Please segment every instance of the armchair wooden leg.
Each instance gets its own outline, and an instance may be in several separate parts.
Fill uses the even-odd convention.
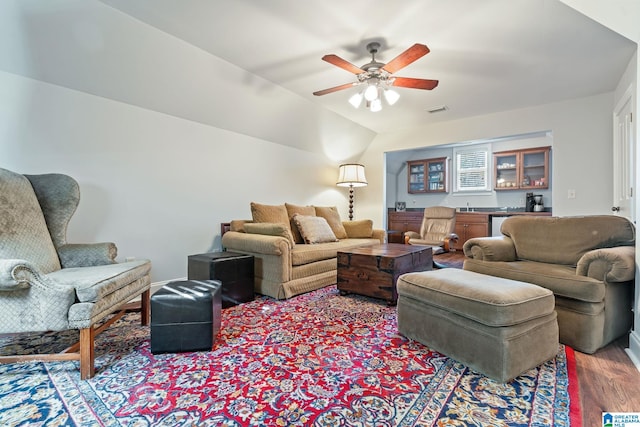
[[[80,376],[82,380],[88,379],[93,377],[95,373],[94,360],[95,355],[94,352],[94,344],[95,332],[93,326],[88,328],[80,329],[80,340],[79,344],[80,360]]]
[[[149,324],[150,318],[150,290],[145,290],[141,295],[141,325],[145,326]]]

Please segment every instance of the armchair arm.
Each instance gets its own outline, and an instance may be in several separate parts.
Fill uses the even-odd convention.
[[[635,274],[635,247],[631,246],[618,246],[620,247],[598,249],[587,252],[580,259],[577,264],[576,274],[593,278],[607,282],[622,282],[634,280]]]
[[[0,259],[0,291],[11,291],[28,288],[32,286],[39,288],[46,291],[53,291],[57,294],[70,296],[72,303],[75,296],[75,288],[68,286],[62,286],[57,284],[46,276],[40,273],[35,266],[26,260],[18,259]]]
[[[0,323],[0,333],[12,333],[67,329],[69,325],[69,308],[75,303],[75,287],[58,284],[47,276],[39,273],[34,265],[24,260],[18,259],[0,259],[0,310],[6,315]]]
[[[466,241],[463,247],[464,255],[470,258],[487,261],[506,261],[504,262],[516,261],[517,257],[514,243],[510,237],[502,235],[503,236],[472,238]]]
[[[448,253],[451,249],[451,243],[454,243],[458,241],[459,237],[456,233],[452,233],[450,234],[444,238],[444,251]]]
[[[222,246],[231,251],[236,251],[246,253],[272,255],[280,256],[284,254],[288,256],[291,249],[291,244],[287,238],[279,236],[260,234],[254,234],[232,231],[228,231],[222,237]]]
[[[23,260],[15,259],[0,259],[0,291],[11,291],[19,289],[24,289],[29,287],[29,279],[23,275],[16,276],[16,272],[21,268],[32,269],[35,273],[35,269],[30,264]]]
[[[115,263],[115,259],[117,255],[117,248],[115,244],[110,242],[102,242],[104,243],[80,244],[68,244],[58,247],[58,255],[63,268],[81,267],[85,267],[103,265]]]
[[[412,239],[421,239],[421,235],[418,233],[414,231],[408,231],[404,233],[404,243],[407,244],[408,244],[409,240]]]

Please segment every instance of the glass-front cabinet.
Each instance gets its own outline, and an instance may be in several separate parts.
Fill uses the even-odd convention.
[[[448,190],[447,181],[448,183],[448,162],[446,157],[438,158],[408,161],[408,193],[414,194],[417,193],[446,193]]]
[[[493,153],[494,161],[494,189],[498,191],[502,190],[545,189],[549,188],[549,161],[550,147],[540,147],[538,148],[500,152]]]

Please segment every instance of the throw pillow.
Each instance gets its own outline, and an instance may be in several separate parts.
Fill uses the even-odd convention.
[[[283,223],[288,224],[289,220],[286,208],[284,205],[268,205],[251,202],[251,212],[253,221],[259,223]]]
[[[291,228],[289,219],[285,205],[268,205],[251,202],[251,212],[253,221],[257,223],[280,223],[285,224],[291,234]]]
[[[344,239],[348,237],[345,229],[339,215],[338,211],[336,207],[323,207],[315,206],[315,212],[316,216],[325,218],[327,222],[331,228],[337,239]]]
[[[286,224],[280,223],[244,223],[244,232],[251,234],[258,234],[274,236],[278,236],[286,238],[293,247],[295,244],[293,237],[289,229]]]
[[[321,217],[300,215],[301,214],[294,214],[293,219],[300,232],[306,244],[312,244],[338,241],[338,240],[325,219]]]
[[[298,228],[295,224],[292,218],[296,213],[307,216],[315,216],[315,208],[312,206],[298,206],[286,203],[285,205],[290,221],[291,230],[296,243],[304,243],[304,239],[302,237]]]
[[[369,219],[364,220],[360,220],[348,221],[343,223],[349,238],[371,238],[373,234],[373,221]]]
[[[230,231],[243,232],[245,232],[244,227],[245,224],[250,223],[253,221],[251,220],[231,220],[230,225]]]

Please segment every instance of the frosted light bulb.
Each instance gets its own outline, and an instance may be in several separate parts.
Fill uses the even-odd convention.
[[[353,107],[357,109],[361,104],[363,99],[363,95],[362,92],[358,92],[349,98],[349,102]]]
[[[378,93],[377,86],[375,85],[369,85],[366,89],[364,93],[364,98],[369,101],[372,101],[377,99],[378,97]]]
[[[388,89],[384,91],[384,95],[385,99],[389,105],[394,105],[398,100],[400,96],[396,91],[389,89]]]

